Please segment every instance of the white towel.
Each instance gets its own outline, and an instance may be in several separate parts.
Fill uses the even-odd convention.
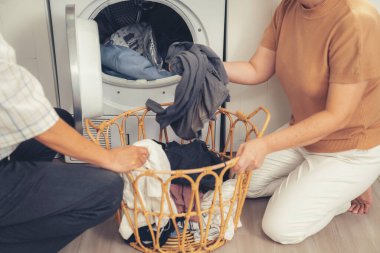
[[[211,218],[211,223],[209,231],[208,239],[210,240],[215,239],[219,235],[221,222],[221,211],[219,207],[219,194],[217,194],[215,201],[214,207],[214,211]],[[236,179],[231,179],[224,182],[221,187],[223,202],[229,201],[233,196],[235,189],[236,183]],[[227,227],[224,237],[226,240],[230,240],[233,238],[235,229],[234,222],[233,222],[236,212],[237,202],[233,203],[232,212],[230,218],[226,223]],[[210,208],[213,200],[214,191],[208,191],[203,197],[201,204],[201,209],[204,210]],[[223,209],[223,218],[226,220],[227,215],[230,208],[230,204],[224,204]],[[203,216],[203,225],[205,230],[209,216],[206,212]],[[238,223],[238,227],[242,227],[242,225],[239,219]]]
[[[139,192],[142,198],[142,203],[147,211],[160,212],[162,193],[162,189],[160,181],[152,177],[143,176],[138,182],[138,186]],[[148,170],[160,170],[165,171],[170,170],[170,163],[164,151],[161,146],[152,140],[146,139],[147,140],[142,140],[135,143],[133,145],[147,148],[149,153],[148,159],[143,167]],[[123,201],[127,203],[128,207],[133,208],[134,204],[134,200],[133,187],[126,173],[122,173],[121,175],[124,181]],[[121,223],[119,229],[120,233],[124,239],[128,239],[132,235],[133,231],[129,224],[125,214],[123,214]],[[142,227],[147,225],[147,219],[140,213],[137,220],[137,226]],[[165,199],[163,210],[164,213],[170,213],[169,204]],[[170,176],[169,174],[156,174],[165,182]],[[155,223],[157,226],[158,219],[154,219],[150,216],[149,223],[151,224]],[[142,172],[133,171],[131,174],[134,179]],[[176,206],[170,197],[171,205],[175,213],[177,213]],[[170,219],[163,219],[162,221],[161,228],[165,226]],[[134,213],[130,210],[130,215],[134,220]],[[168,186],[168,190],[169,198],[170,183]],[[141,207],[141,203],[138,202],[138,206]]]

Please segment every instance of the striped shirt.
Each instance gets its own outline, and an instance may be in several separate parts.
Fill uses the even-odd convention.
[[[32,138],[46,131],[54,125],[58,121],[58,116],[53,108],[45,96],[41,85],[35,77],[23,67],[17,65],[15,52],[11,46],[9,46],[0,34],[0,160],[10,155],[21,142]]]

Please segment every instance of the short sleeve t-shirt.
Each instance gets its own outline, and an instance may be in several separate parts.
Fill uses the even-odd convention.
[[[307,9],[297,0],[283,0],[277,9],[271,22],[264,33],[261,45],[276,52],[276,73],[288,97],[292,112],[292,123],[296,123],[305,119],[316,113],[325,109],[329,87],[329,83],[351,84],[368,80],[368,87],[352,119],[345,128],[335,132],[316,143],[306,147],[309,151],[320,152],[335,152],[353,149],[368,149],[375,146],[380,145],[380,16],[375,7],[365,0],[326,0],[315,7]]]
[[[22,142],[32,138],[46,131],[54,125],[58,121],[58,116],[53,108],[45,96],[41,85],[33,75],[25,69],[16,63],[16,56],[12,47],[8,45],[0,34],[0,160],[10,155],[17,147]]]

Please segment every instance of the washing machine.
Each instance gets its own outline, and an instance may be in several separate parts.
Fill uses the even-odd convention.
[[[102,72],[100,58],[99,45],[104,43],[110,35],[125,25],[141,22],[150,23],[155,34],[158,47],[163,53],[173,41],[189,41],[210,46],[223,60],[226,0],[83,0],[49,0],[54,49],[60,106],[74,114],[77,130],[83,132],[82,119],[90,117],[100,121],[134,108],[143,106],[148,98],[160,103],[173,101],[176,86],[180,80],[181,76],[174,76],[150,81],[144,80],[129,80],[106,74]],[[137,140],[133,132],[128,132],[129,138],[132,143]],[[215,126],[218,133],[220,126],[220,121]],[[115,142],[118,146],[117,140],[113,138]],[[155,121],[153,117],[149,120]]]

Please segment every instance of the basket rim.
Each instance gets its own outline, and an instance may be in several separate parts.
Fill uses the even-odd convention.
[[[227,116],[233,115],[239,119],[240,121],[249,123],[252,125],[248,120],[255,116],[259,111],[263,111],[265,113],[266,117],[261,130],[257,135],[258,138],[263,135],[267,127],[270,120],[270,113],[264,106],[259,106],[253,111],[247,115],[238,110],[239,111],[233,112],[230,111],[226,108],[221,108],[223,107],[218,108],[217,112],[221,113]],[[124,112],[107,120],[103,121],[103,123],[99,125],[99,129],[103,129],[119,120],[120,118],[128,116],[137,116],[136,113],[143,111],[144,113],[140,116],[144,119],[148,112],[152,110],[145,106],[140,106],[142,107],[137,107]],[[159,104],[165,107],[175,104],[174,102],[164,102]],[[85,119],[85,124],[87,127],[91,120],[89,119]]]
[[[148,172],[152,174],[168,174],[173,175],[186,174],[184,175],[190,174],[201,173],[207,171],[213,171],[221,168],[225,168],[226,167],[231,168],[236,164],[240,157],[236,157],[234,158],[233,158],[228,161],[214,165],[193,169],[172,170],[163,170],[149,169],[149,170],[142,167],[130,170],[126,173],[137,172]]]

